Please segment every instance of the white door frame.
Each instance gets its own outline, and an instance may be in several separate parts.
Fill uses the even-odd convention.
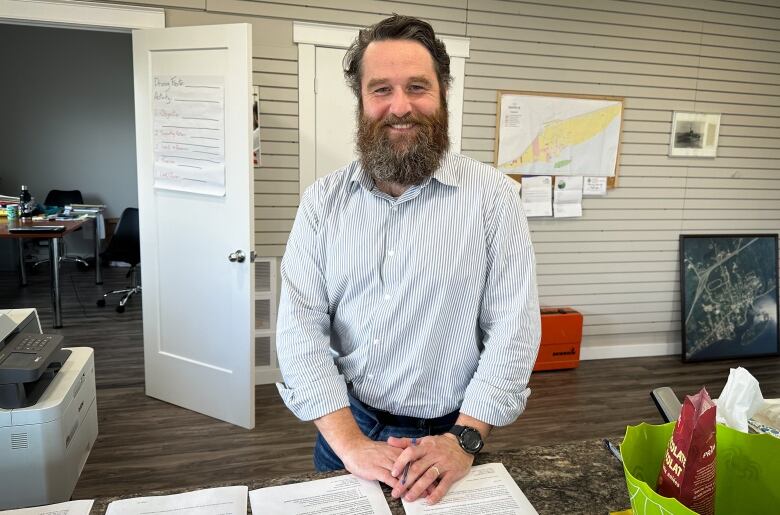
[[[128,33],[136,29],[165,28],[164,9],[126,5],[107,4],[95,2],[86,2],[71,0],[0,0],[0,20],[4,23],[63,28],[86,29]]]
[[[348,48],[358,35],[359,27],[293,21],[293,42],[298,44],[299,103],[298,107],[300,140],[299,145],[299,190],[301,195],[316,180],[316,143],[314,136],[316,132],[315,101],[315,47],[320,46],[336,48]],[[450,135],[451,149],[455,152],[460,152],[461,145],[463,101],[465,72],[465,59],[469,57],[470,38],[441,35],[439,37],[445,44],[451,60],[450,65],[451,75],[454,79],[449,91],[448,102],[450,113]]]

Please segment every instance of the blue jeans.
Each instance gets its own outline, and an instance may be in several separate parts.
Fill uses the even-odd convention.
[[[422,427],[418,425],[391,425],[380,423],[379,416],[372,409],[350,395],[350,408],[353,416],[358,426],[367,437],[375,441],[385,441],[390,437],[420,438],[426,436],[446,433],[456,421],[458,413],[454,413],[440,422]],[[315,468],[318,472],[322,472],[343,469],[344,465],[341,460],[332,449],[322,435],[318,431],[313,456]]]

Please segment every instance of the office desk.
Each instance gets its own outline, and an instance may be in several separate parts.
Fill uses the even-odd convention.
[[[100,242],[97,217],[65,221],[24,221],[16,220],[10,223],[10,227],[33,225],[64,225],[66,230],[59,232],[24,233],[9,233],[9,222],[5,219],[0,219],[0,238],[8,238],[17,239],[19,244],[21,276],[23,286],[27,285],[26,273],[24,263],[22,240],[27,239],[49,239],[49,246],[51,289],[51,293],[54,316],[54,328],[62,328],[61,301],[59,278],[59,260],[60,256],[59,241],[64,235],[72,232],[91,220],[94,226],[95,245],[94,249],[95,265],[95,276],[96,284],[102,284],[102,279],[100,263]]]
[[[475,463],[502,462],[535,508],[541,514],[606,514],[612,511],[624,510],[630,507],[622,466],[603,446],[599,439],[544,446],[533,446],[514,451],[492,452],[479,454]],[[236,485],[246,485],[251,490],[264,487],[289,484],[339,475],[343,472],[292,474],[270,479],[256,479],[248,478],[243,482],[215,483],[204,485],[201,488]],[[392,515],[404,515],[401,501],[389,497],[389,489],[384,489]],[[95,501],[91,514],[103,515],[109,503],[117,498],[102,498]],[[138,493],[139,496],[175,494],[198,488],[178,488],[164,491]],[[612,440],[617,443],[621,439],[617,438]]]

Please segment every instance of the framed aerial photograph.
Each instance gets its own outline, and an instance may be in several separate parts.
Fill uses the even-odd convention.
[[[778,329],[778,234],[742,234],[738,235],[680,235],[680,248],[682,357],[685,362],[774,355],[780,354],[780,343]]]
[[[669,155],[673,157],[716,157],[721,114],[714,113],[674,112],[672,124]]]

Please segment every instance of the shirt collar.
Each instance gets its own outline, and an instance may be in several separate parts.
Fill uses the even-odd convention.
[[[362,165],[358,159],[354,163],[355,167],[354,171],[350,179],[350,183],[359,185],[363,187],[366,191],[370,191],[373,189],[374,185],[373,179],[364,171]]]
[[[435,179],[439,182],[445,185],[455,187],[459,186],[455,171],[455,155],[447,151],[442,160],[442,163],[433,174],[433,176],[424,180],[420,187],[424,187],[428,185],[431,179]],[[355,161],[355,170],[350,179],[351,183],[358,184],[368,191],[371,191],[374,187],[374,181],[364,170],[359,160]]]
[[[456,155],[449,152],[446,152],[442,160],[442,163],[433,175],[434,179],[443,184],[449,186],[458,187],[459,185],[455,171],[456,169],[455,163]]]

